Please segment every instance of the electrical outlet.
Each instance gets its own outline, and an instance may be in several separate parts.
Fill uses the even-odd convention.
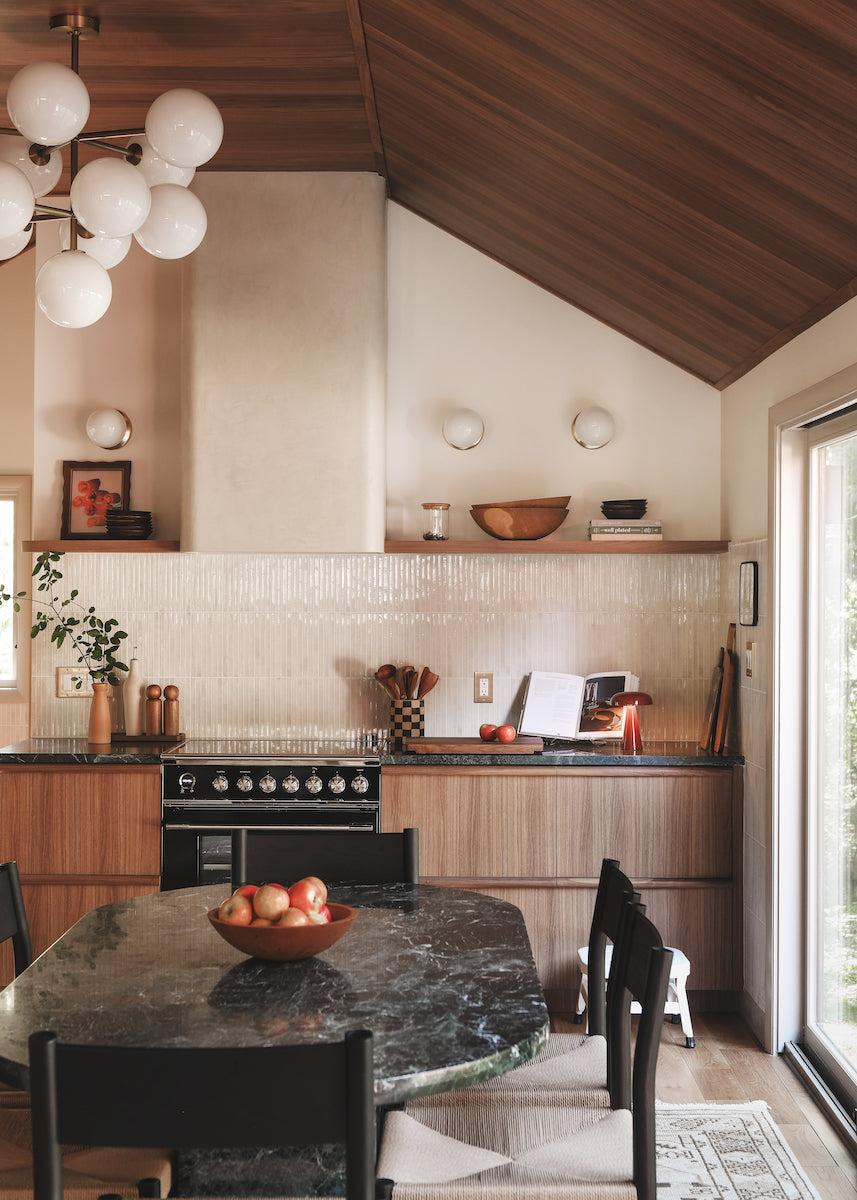
[[[91,679],[86,671],[79,667],[56,667],[56,694],[58,698],[67,698],[92,697]],[[80,680],[80,689],[74,686]]]
[[[756,649],[756,642],[750,642],[746,645],[745,654],[745,677],[753,677],[755,669]]]
[[[487,672],[476,672],[474,675],[474,703],[491,703],[493,700],[493,673]]]

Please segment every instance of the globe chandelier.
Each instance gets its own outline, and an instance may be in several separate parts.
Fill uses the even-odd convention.
[[[223,119],[211,99],[197,91],[181,87],[161,94],[149,108],[143,128],[82,133],[90,112],[89,95],[79,73],[79,40],[99,35],[98,17],[77,12],[54,15],[49,22],[51,31],[71,36],[71,66],[53,62],[35,62],[21,68],[9,83],[6,102],[13,129],[0,129],[0,259],[10,259],[28,247],[35,221],[59,220],[61,252],[47,259],[36,276],[36,297],[39,308],[52,323],[69,328],[82,328],[97,322],[108,309],[113,292],[109,271],[125,258],[133,240],[154,257],[177,260],[195,251],[206,233],[207,217],[202,203],[188,188],[197,168],[216,154],[223,136]],[[69,147],[70,209],[43,202],[62,176],[64,147]],[[82,145],[109,153],[80,166],[78,153]]]

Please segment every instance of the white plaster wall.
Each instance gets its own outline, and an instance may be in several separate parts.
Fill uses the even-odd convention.
[[[20,255],[0,264],[0,361],[2,365],[0,380],[0,469],[5,474],[33,474],[33,374],[34,370],[33,289],[35,274],[35,251],[31,249]]]
[[[58,538],[61,524],[62,468],[63,460],[107,462],[131,460],[131,507],[153,512],[154,537],[172,539],[179,537],[181,389],[181,262],[155,260],[134,243],[126,259],[110,272],[113,291],[111,306],[100,322],[79,331],[57,327],[35,308],[34,340],[35,360],[33,392],[35,455],[33,506],[34,536],[39,539]],[[93,445],[85,435],[85,420],[91,410],[114,406],[127,413],[133,423],[132,439],[119,451],[109,451]],[[57,223],[41,223],[37,235],[37,267],[60,249]],[[30,290],[25,303],[33,301]]]
[[[209,225],[205,243],[187,262],[187,352],[182,547],[193,551],[379,551],[383,548],[385,329],[384,183],[379,176],[360,173],[209,174],[202,175],[194,186],[207,208]]]
[[[571,494],[570,515],[555,537],[579,539],[605,498],[647,497],[649,514],[663,518],[669,538],[720,538],[720,396],[717,391],[393,203],[388,205],[388,309],[387,536],[396,540],[422,536],[421,501],[449,501],[451,537],[491,541],[472,521],[468,508],[475,502]],[[574,414],[587,405],[602,405],[613,414],[617,428],[614,440],[600,451],[585,450],[575,442],[570,431]],[[487,428],[481,445],[464,453],[449,447],[440,434],[445,415],[463,406],[480,412]]]

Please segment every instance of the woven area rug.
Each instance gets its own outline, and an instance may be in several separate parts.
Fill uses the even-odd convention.
[[[700,1105],[678,1106],[658,1104],[656,1119],[658,1200],[798,1200],[819,1200],[818,1195],[771,1117],[766,1102],[759,1101],[740,1105]]]

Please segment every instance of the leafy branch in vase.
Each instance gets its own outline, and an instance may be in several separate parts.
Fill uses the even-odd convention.
[[[78,655],[77,662],[83,666],[94,682],[108,682],[117,686],[123,681],[120,672],[127,672],[129,667],[116,656],[128,635],[119,626],[115,618],[100,619],[93,605],[88,608],[77,602],[78,590],[74,588],[66,599],[59,598],[57,585],[64,577],[55,565],[62,557],[62,552],[44,551],[38,555],[32,574],[35,581],[35,591],[47,595],[42,599],[32,595],[33,621],[30,635],[32,639],[50,628],[50,639],[59,649],[68,640]],[[15,612],[21,612],[20,600],[28,597],[25,591],[17,592],[14,597],[0,583],[0,606],[12,600]],[[75,689],[80,690],[83,683],[83,676],[75,678]]]

